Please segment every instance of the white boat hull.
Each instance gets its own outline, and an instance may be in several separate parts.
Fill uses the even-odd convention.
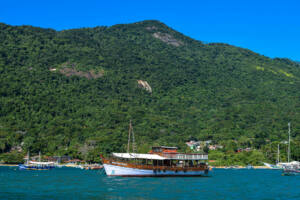
[[[208,172],[208,171],[203,170],[199,171],[185,171],[187,172],[181,171],[177,171],[177,172],[169,170],[164,170],[166,171],[160,170],[161,171],[148,170],[133,168],[124,167],[113,165],[107,164],[103,164],[105,171],[108,176],[206,176]]]
[[[283,167],[279,165],[273,165],[268,163],[264,163],[264,165],[271,169],[277,169],[275,170],[282,169],[283,169]]]

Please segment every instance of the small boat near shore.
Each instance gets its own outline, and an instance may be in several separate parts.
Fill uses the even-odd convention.
[[[55,168],[54,162],[41,162],[29,161],[28,163],[19,165],[19,169],[24,170],[47,170]]]
[[[251,165],[249,163],[246,167],[246,169],[253,169],[255,168]]]
[[[279,164],[274,165],[267,163],[263,163],[264,165],[270,169],[280,170],[284,168],[283,167],[282,165],[277,165]]]
[[[300,162],[298,161],[294,161],[290,162],[290,134],[291,130],[290,127],[290,123],[288,123],[288,130],[289,128],[288,135],[289,133],[288,142],[288,154],[287,159],[288,157],[288,162],[286,163],[282,163],[283,169],[283,174],[281,175],[299,175],[300,173]]]
[[[288,123],[288,147],[287,158],[287,162],[280,162],[280,152],[279,143],[278,145],[277,156],[276,165],[273,165],[268,163],[264,163],[264,165],[271,169],[276,169],[283,170],[283,175],[293,175],[299,173],[300,173],[300,162],[296,161],[294,161],[290,162],[290,145],[291,135],[290,137],[291,131],[291,127],[290,129],[291,123]]]
[[[286,167],[283,168],[283,175],[287,176],[290,175],[300,175],[300,162],[296,161],[295,161],[288,163],[289,164],[284,166]]]
[[[95,164],[87,164],[89,165],[85,165],[84,168],[84,169],[89,170],[98,170],[103,169],[103,165]]]
[[[22,170],[47,170],[55,168],[55,163],[53,162],[41,162],[41,155],[39,152],[39,161],[30,161],[30,158],[29,151],[26,159],[26,162],[23,164],[18,165],[19,169]]]
[[[300,175],[300,169],[284,169],[283,174],[285,176],[287,176]]]

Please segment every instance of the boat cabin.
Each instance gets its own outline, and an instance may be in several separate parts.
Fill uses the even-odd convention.
[[[152,150],[148,153],[154,153],[152,154],[159,153],[177,153],[177,149],[179,148],[175,147],[170,147],[164,146],[160,146],[158,147],[152,147]]]
[[[197,167],[205,165],[208,158],[207,154],[193,154],[195,153],[189,154],[181,153],[177,152],[178,147],[172,147],[161,146],[157,147],[152,147],[152,150],[148,154],[132,153],[112,153],[112,157],[108,160],[106,158],[104,163],[114,163],[112,164],[128,163],[136,165],[142,165],[152,167],[160,166],[171,167]]]

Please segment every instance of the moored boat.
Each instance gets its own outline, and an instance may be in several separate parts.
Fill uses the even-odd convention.
[[[253,169],[255,168],[251,165],[249,163],[246,167],[246,169]]]
[[[292,161],[294,162],[286,163],[288,164],[284,165],[283,171],[283,175],[300,175],[300,162],[296,161]]]
[[[208,155],[206,154],[193,154],[177,153],[177,147],[168,147],[166,146],[152,147],[152,150],[148,153],[144,154],[140,153],[135,153],[136,148],[135,143],[134,134],[132,125],[130,120],[128,139],[127,153],[112,153],[110,157],[106,158],[100,155],[105,171],[108,176],[134,176],[132,177],[141,176],[152,176],[156,177],[167,176],[204,176],[208,174],[209,170],[208,163],[207,165]],[[130,152],[130,141],[132,138],[132,152]]]
[[[41,162],[29,161],[28,163],[19,165],[19,169],[30,170],[48,170],[54,168],[55,168],[54,163],[55,162]]]
[[[103,169],[103,165],[95,164],[87,164],[89,165],[85,165],[84,168],[84,169],[89,170],[98,170]]]
[[[288,155],[287,159],[288,157],[287,163],[281,163],[281,164],[283,167],[283,175],[299,175],[300,173],[300,162],[298,161],[294,161],[290,162],[290,131],[291,133],[290,128],[290,123],[288,123],[289,132],[288,143]]]
[[[274,165],[267,163],[263,163],[264,165],[270,169],[283,169],[283,167],[282,166],[278,164]]]
[[[208,154],[190,154],[178,153],[176,147],[170,147],[162,146],[160,147],[152,147],[152,151],[146,154],[134,153],[112,153],[112,156],[109,158],[105,158],[101,156],[103,164],[105,171],[108,176],[152,176],[156,177],[169,176],[208,176],[209,168],[206,162],[208,158]]]
[[[26,159],[26,162],[24,164],[20,164],[19,167],[20,170],[48,170],[54,168],[55,168],[55,163],[53,162],[41,162],[41,155],[39,152],[39,159],[38,163],[37,161],[30,161],[30,156],[29,151]]]

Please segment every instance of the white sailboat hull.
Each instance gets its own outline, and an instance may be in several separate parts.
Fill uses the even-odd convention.
[[[264,163],[264,165],[271,169],[283,169],[283,167],[279,165],[273,165],[268,163]]]
[[[144,177],[149,176],[207,176],[208,172],[208,171],[203,170],[199,171],[189,171],[183,172],[185,171],[180,171],[174,172],[176,171],[167,170],[163,171],[163,170],[158,171],[133,168],[124,167],[113,165],[107,164],[103,164],[105,171],[108,176],[146,176]]]

